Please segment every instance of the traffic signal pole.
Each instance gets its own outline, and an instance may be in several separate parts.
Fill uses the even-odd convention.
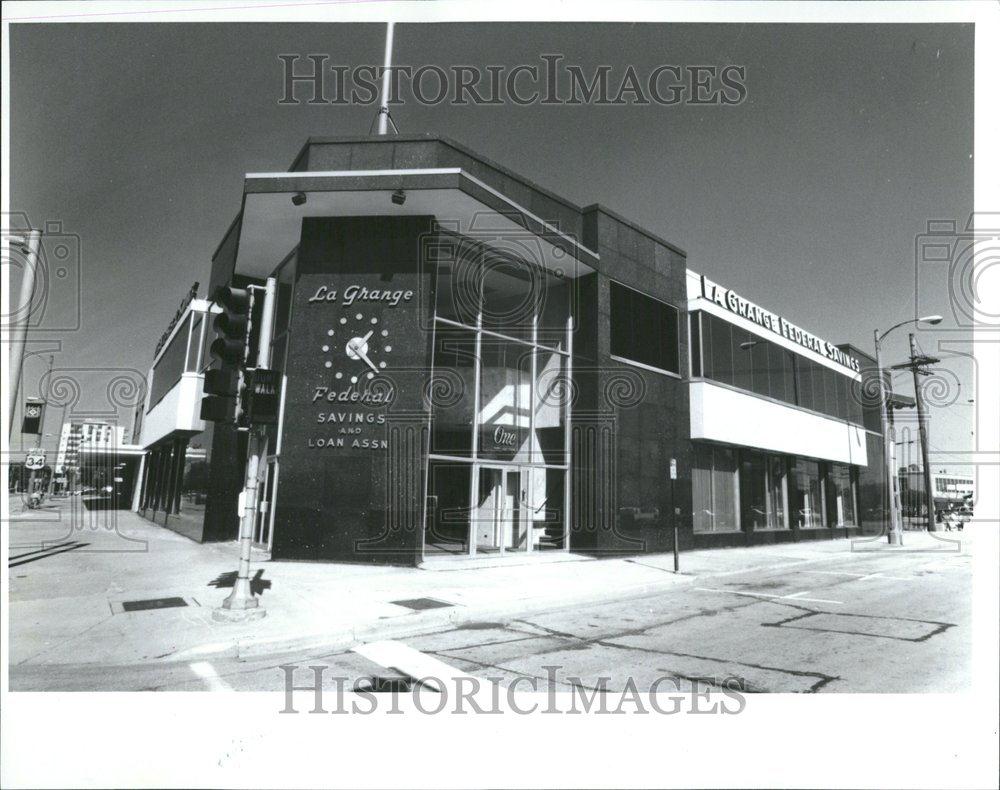
[[[243,508],[240,518],[240,530],[239,534],[240,554],[237,578],[231,593],[212,615],[219,620],[256,619],[266,616],[266,611],[260,604],[259,598],[253,594],[250,581],[250,567],[253,533],[258,506],[258,496],[261,480],[262,459],[266,457],[268,440],[265,426],[251,424],[248,436],[248,453],[245,482],[242,498]],[[276,278],[268,278],[265,286],[257,353],[256,368],[267,369],[270,363],[274,310],[276,298]]]

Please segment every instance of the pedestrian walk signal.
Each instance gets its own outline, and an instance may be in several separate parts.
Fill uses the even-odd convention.
[[[242,410],[248,423],[254,425],[277,424],[280,401],[281,375],[277,370],[259,368],[249,372],[244,390],[244,404]]]

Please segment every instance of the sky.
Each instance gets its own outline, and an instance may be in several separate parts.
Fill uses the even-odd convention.
[[[541,55],[555,53],[589,73],[599,64],[611,65],[613,84],[630,64],[643,76],[662,64],[745,66],[747,99],[735,106],[421,106],[406,92],[391,114],[402,133],[438,133],[452,138],[581,206],[599,202],[687,251],[688,266],[833,343],[849,342],[871,353],[873,331],[928,311],[946,316],[939,331],[918,331],[920,349],[937,356],[954,405],[931,410],[931,449],[960,452],[971,446],[974,374],[949,297],[948,277],[915,264],[915,242],[930,220],[954,220],[963,228],[973,208],[973,30],[971,25],[397,24],[394,62],[404,65],[542,65]],[[80,410],[100,410],[107,397],[108,367],[148,371],[156,342],[192,282],[207,283],[212,253],[239,208],[244,173],[286,170],[308,135],[367,135],[376,111],[370,106],[279,105],[284,83],[279,54],[326,54],[331,65],[380,64],[385,26],[361,24],[69,24],[10,26],[11,208],[37,226],[55,220],[79,246],[79,293],[73,275],[52,286],[45,320],[73,330],[34,334],[25,370],[26,393],[36,394],[52,348],[54,370],[104,372],[81,374]],[[906,327],[887,338],[883,360],[893,365],[908,356]],[[57,436],[62,416],[53,409],[44,430]],[[896,375],[898,391],[913,393],[908,373]],[[959,469],[944,456],[933,467]]]

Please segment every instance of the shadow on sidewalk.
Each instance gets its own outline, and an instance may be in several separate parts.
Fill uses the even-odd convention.
[[[237,570],[221,574],[211,581],[207,586],[218,588],[232,588],[235,584],[238,574]],[[272,584],[271,580],[262,579],[263,569],[258,569],[254,576],[250,581],[251,588],[251,592],[256,595],[262,595],[264,590],[270,589]]]

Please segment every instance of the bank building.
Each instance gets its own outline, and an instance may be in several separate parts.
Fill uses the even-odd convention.
[[[227,424],[202,422],[199,413],[215,308],[206,298],[218,286],[278,282],[270,365],[282,374],[279,421],[272,426],[253,540],[274,558],[410,565],[671,552],[675,525],[681,550],[880,534],[886,517],[885,468],[874,362],[863,350],[818,337],[800,324],[796,305],[767,305],[766,284],[753,294],[738,293],[690,269],[685,251],[598,204],[582,208],[444,137],[309,138],[287,171],[246,174],[239,212],[217,246],[203,284],[191,290],[152,356],[145,402],[137,409],[133,434],[144,449],[132,506],[140,515],[197,541],[233,540],[238,534],[237,502],[245,473],[246,434]]]

